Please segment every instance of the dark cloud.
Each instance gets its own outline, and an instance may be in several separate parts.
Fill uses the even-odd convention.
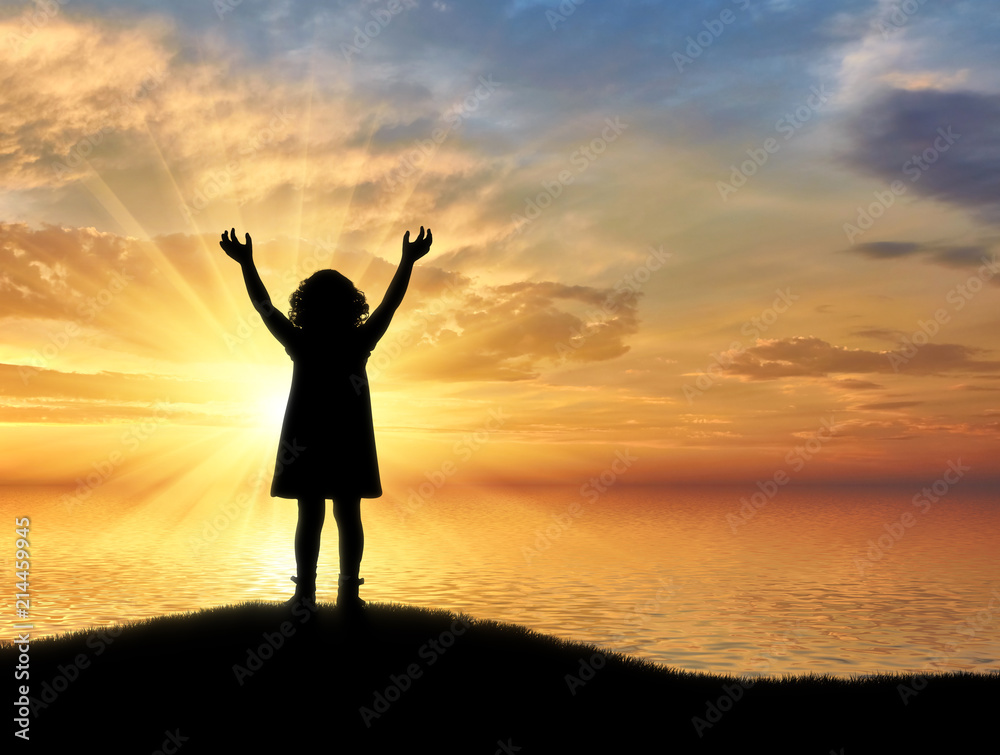
[[[984,261],[991,259],[991,252],[985,246],[956,246],[940,248],[930,252],[930,260],[943,266],[962,269],[967,268],[977,268],[983,265]]]
[[[966,92],[947,92],[929,89],[911,90],[891,89],[872,96],[848,124],[848,134],[853,142],[853,150],[847,159],[853,167],[888,182],[901,181],[907,188],[921,195],[982,212],[994,222],[1000,222],[1000,133],[995,126],[1000,120],[1000,96]]]
[[[913,242],[886,242],[873,242],[857,244],[848,250],[874,259],[886,259],[911,256],[925,251],[923,245]]]
[[[959,245],[944,245],[931,243],[882,241],[857,244],[841,251],[845,253],[859,254],[875,260],[900,259],[911,258],[949,268],[977,271],[982,279],[990,281],[995,285],[1000,285],[1000,278],[996,252],[990,243]]]

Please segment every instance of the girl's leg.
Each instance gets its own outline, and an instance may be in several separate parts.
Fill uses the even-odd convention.
[[[294,544],[299,586],[312,583],[314,589],[316,569],[321,541],[321,533],[325,518],[325,499],[316,497],[308,497],[298,499],[298,517]]]
[[[340,572],[342,576],[357,579],[363,554],[364,544],[364,535],[360,510],[360,496],[336,496],[333,506],[334,514],[339,530],[339,542]]]

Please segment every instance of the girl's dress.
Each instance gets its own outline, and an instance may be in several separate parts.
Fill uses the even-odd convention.
[[[271,491],[272,497],[290,498],[355,496],[363,498],[378,498],[382,493],[375,444],[370,395],[366,373],[366,364],[374,346],[366,336],[367,329],[363,325],[333,336],[328,332],[311,334],[297,327],[284,345],[294,364],[291,387],[283,421]]]

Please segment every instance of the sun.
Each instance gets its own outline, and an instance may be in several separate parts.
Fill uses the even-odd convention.
[[[258,407],[259,407],[260,426],[273,429],[275,438],[277,438],[282,424],[288,398],[290,386],[291,370],[276,371],[274,375],[269,375],[261,384]]]

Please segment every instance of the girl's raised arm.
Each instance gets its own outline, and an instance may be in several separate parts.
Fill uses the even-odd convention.
[[[223,233],[220,245],[226,254],[238,262],[241,266],[247,291],[255,309],[260,315],[266,327],[282,345],[289,347],[294,336],[294,327],[285,315],[274,307],[256,268],[252,256],[252,240],[249,233],[246,234],[246,244],[237,241],[234,227],[230,238],[228,231]]]
[[[410,233],[406,230],[403,240],[401,261],[381,303],[362,325],[367,342],[373,347],[385,332],[407,289],[414,263],[428,253],[433,239],[430,228],[425,232],[421,225],[419,237],[412,243],[409,239]]]

